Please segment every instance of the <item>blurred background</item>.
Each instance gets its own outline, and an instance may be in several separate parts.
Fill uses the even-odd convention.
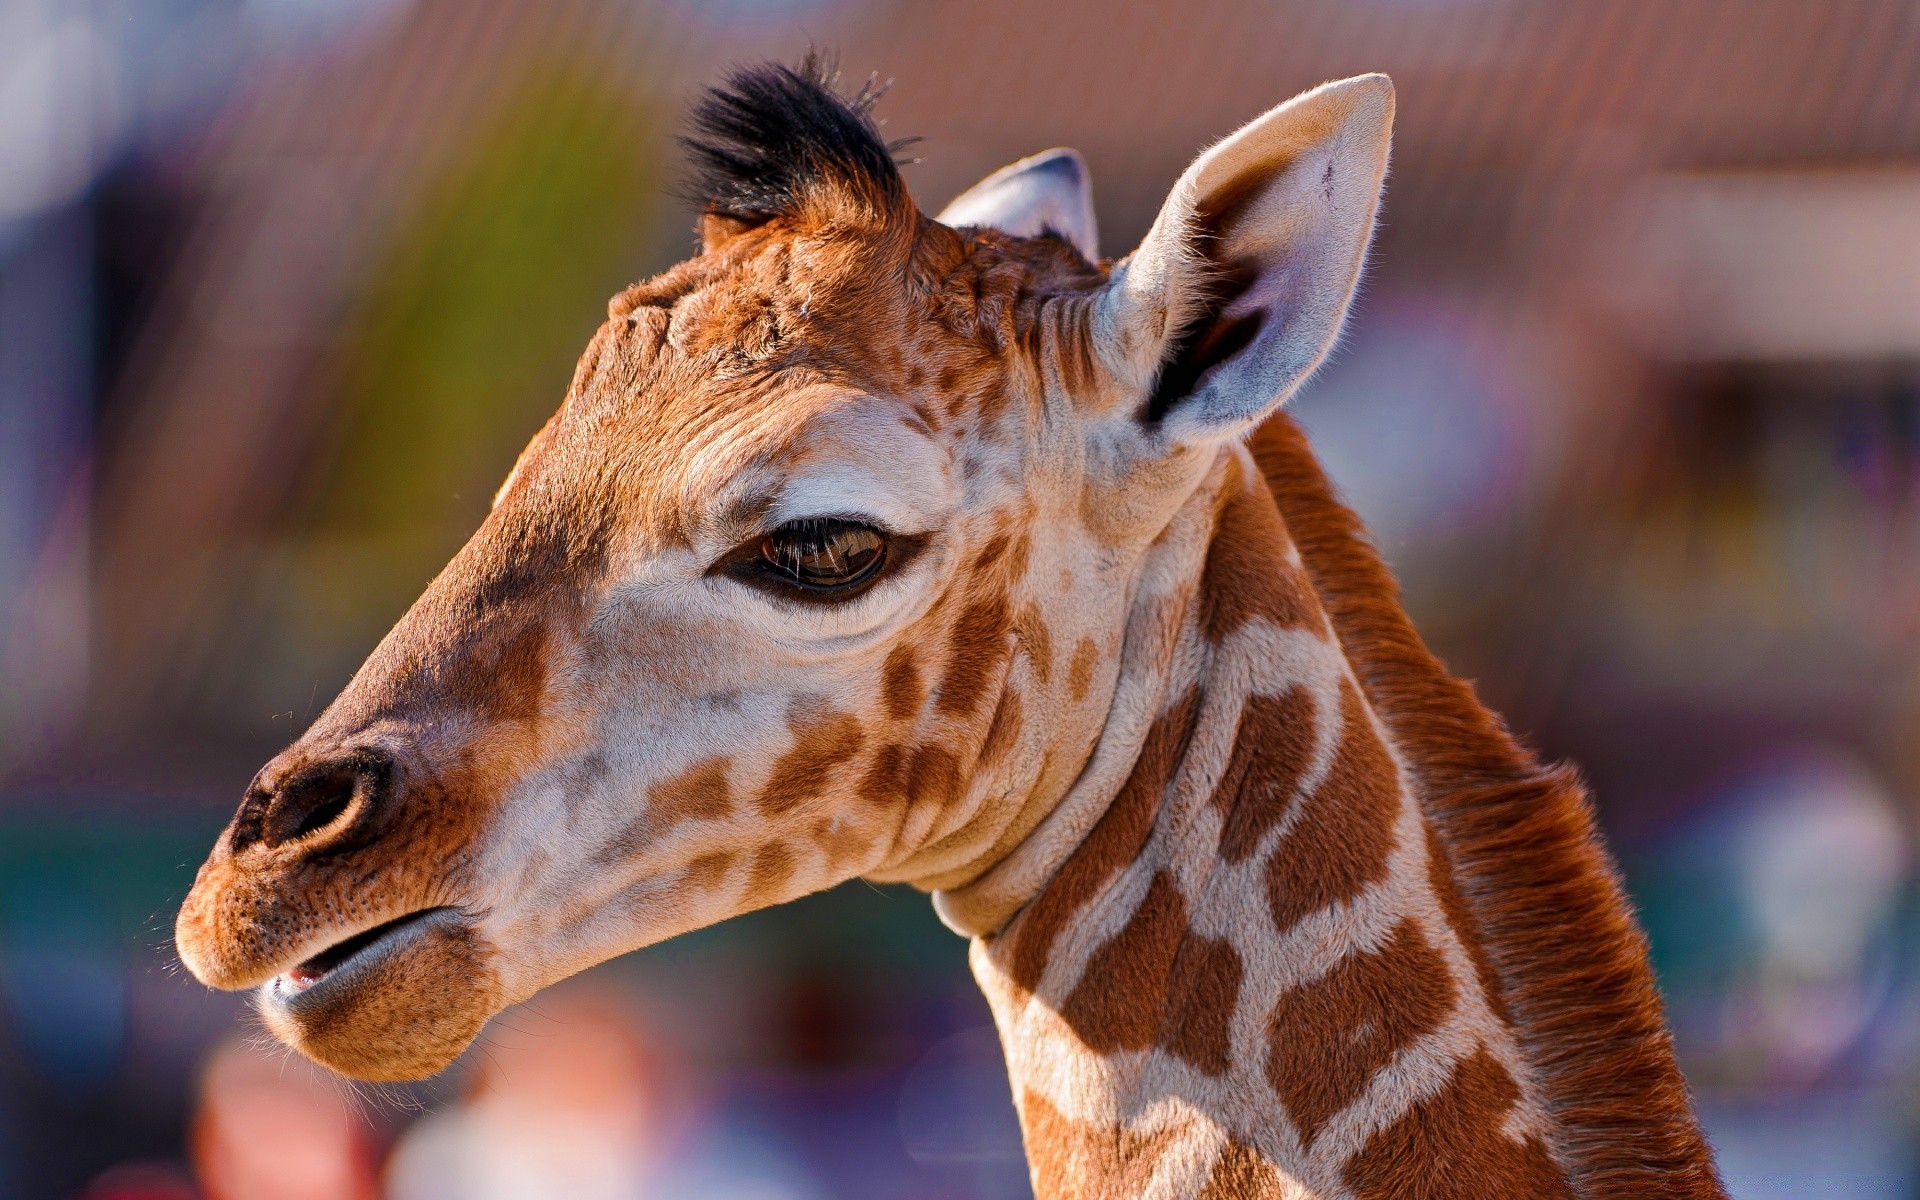
[[[1584,764],[1652,939],[1685,1064],[1734,1191],[1743,1198],[1920,1196],[1920,939],[1912,844],[1920,781],[1920,5],[1910,0],[1272,0],[1103,3],[921,0],[0,0],[0,1198],[114,1200],[570,1197],[1024,1197],[1027,1187],[997,1045],[955,939],[918,894],[857,884],[613,962],[504,1016],[450,1075],[416,1089],[352,1090],[269,1048],[240,1003],[186,980],[167,944],[173,909],[254,769],[304,727],[472,528],[518,449],[556,404],[608,294],[690,252],[673,131],[694,90],[731,62],[837,46],[849,77],[892,76],[886,132],[924,137],[908,179],[929,211],[1002,162],[1059,143],[1091,160],[1107,253],[1125,253],[1196,149],[1306,85],[1367,70],[1392,72],[1401,98],[1395,163],[1372,272],[1342,350],[1297,406],[1329,465],[1404,576],[1413,613],[1439,651],[1546,753]]]

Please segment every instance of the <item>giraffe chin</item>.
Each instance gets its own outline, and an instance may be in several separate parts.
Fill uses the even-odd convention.
[[[358,1080],[388,1082],[422,1079],[442,1071],[463,1052],[491,1016],[503,1006],[502,991],[487,942],[453,909],[433,909],[393,924],[386,933],[351,949],[342,959],[315,970],[326,954],[274,977],[256,991],[256,1005],[265,1024],[278,1039],[322,1065]]]

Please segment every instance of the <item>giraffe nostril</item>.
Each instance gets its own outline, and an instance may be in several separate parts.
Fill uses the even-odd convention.
[[[233,827],[232,848],[237,851],[256,843],[272,849],[293,843],[339,835],[360,825],[369,806],[375,803],[391,777],[392,760],[379,750],[359,749],[333,761],[318,764],[292,775],[270,790],[257,788],[249,797]]]
[[[357,779],[351,775],[335,775],[320,781],[310,802],[312,806],[298,816],[291,830],[274,841],[297,841],[331,825],[347,810],[357,792]]]

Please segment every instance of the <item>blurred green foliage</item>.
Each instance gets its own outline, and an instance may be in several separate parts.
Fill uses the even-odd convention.
[[[427,187],[423,200],[392,236],[386,262],[370,272],[342,359],[336,450],[320,482],[308,532],[322,543],[311,566],[325,575],[323,626],[385,625],[468,536],[522,445],[559,402],[578,354],[604,315],[604,298],[632,281],[660,188],[656,129],[633,95],[564,67],[536,64],[450,170]]]

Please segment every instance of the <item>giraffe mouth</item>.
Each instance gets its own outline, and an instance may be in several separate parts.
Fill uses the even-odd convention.
[[[424,1079],[452,1063],[504,1003],[492,947],[479,930],[477,915],[453,906],[422,909],[345,937],[273,976],[255,992],[255,1011],[277,1039],[341,1073],[366,1080]]]
[[[402,950],[427,932],[427,927],[452,917],[453,909],[441,906],[422,909],[393,919],[348,937],[331,945],[276,976],[269,985],[279,999],[290,1001],[326,983],[341,981]]]

